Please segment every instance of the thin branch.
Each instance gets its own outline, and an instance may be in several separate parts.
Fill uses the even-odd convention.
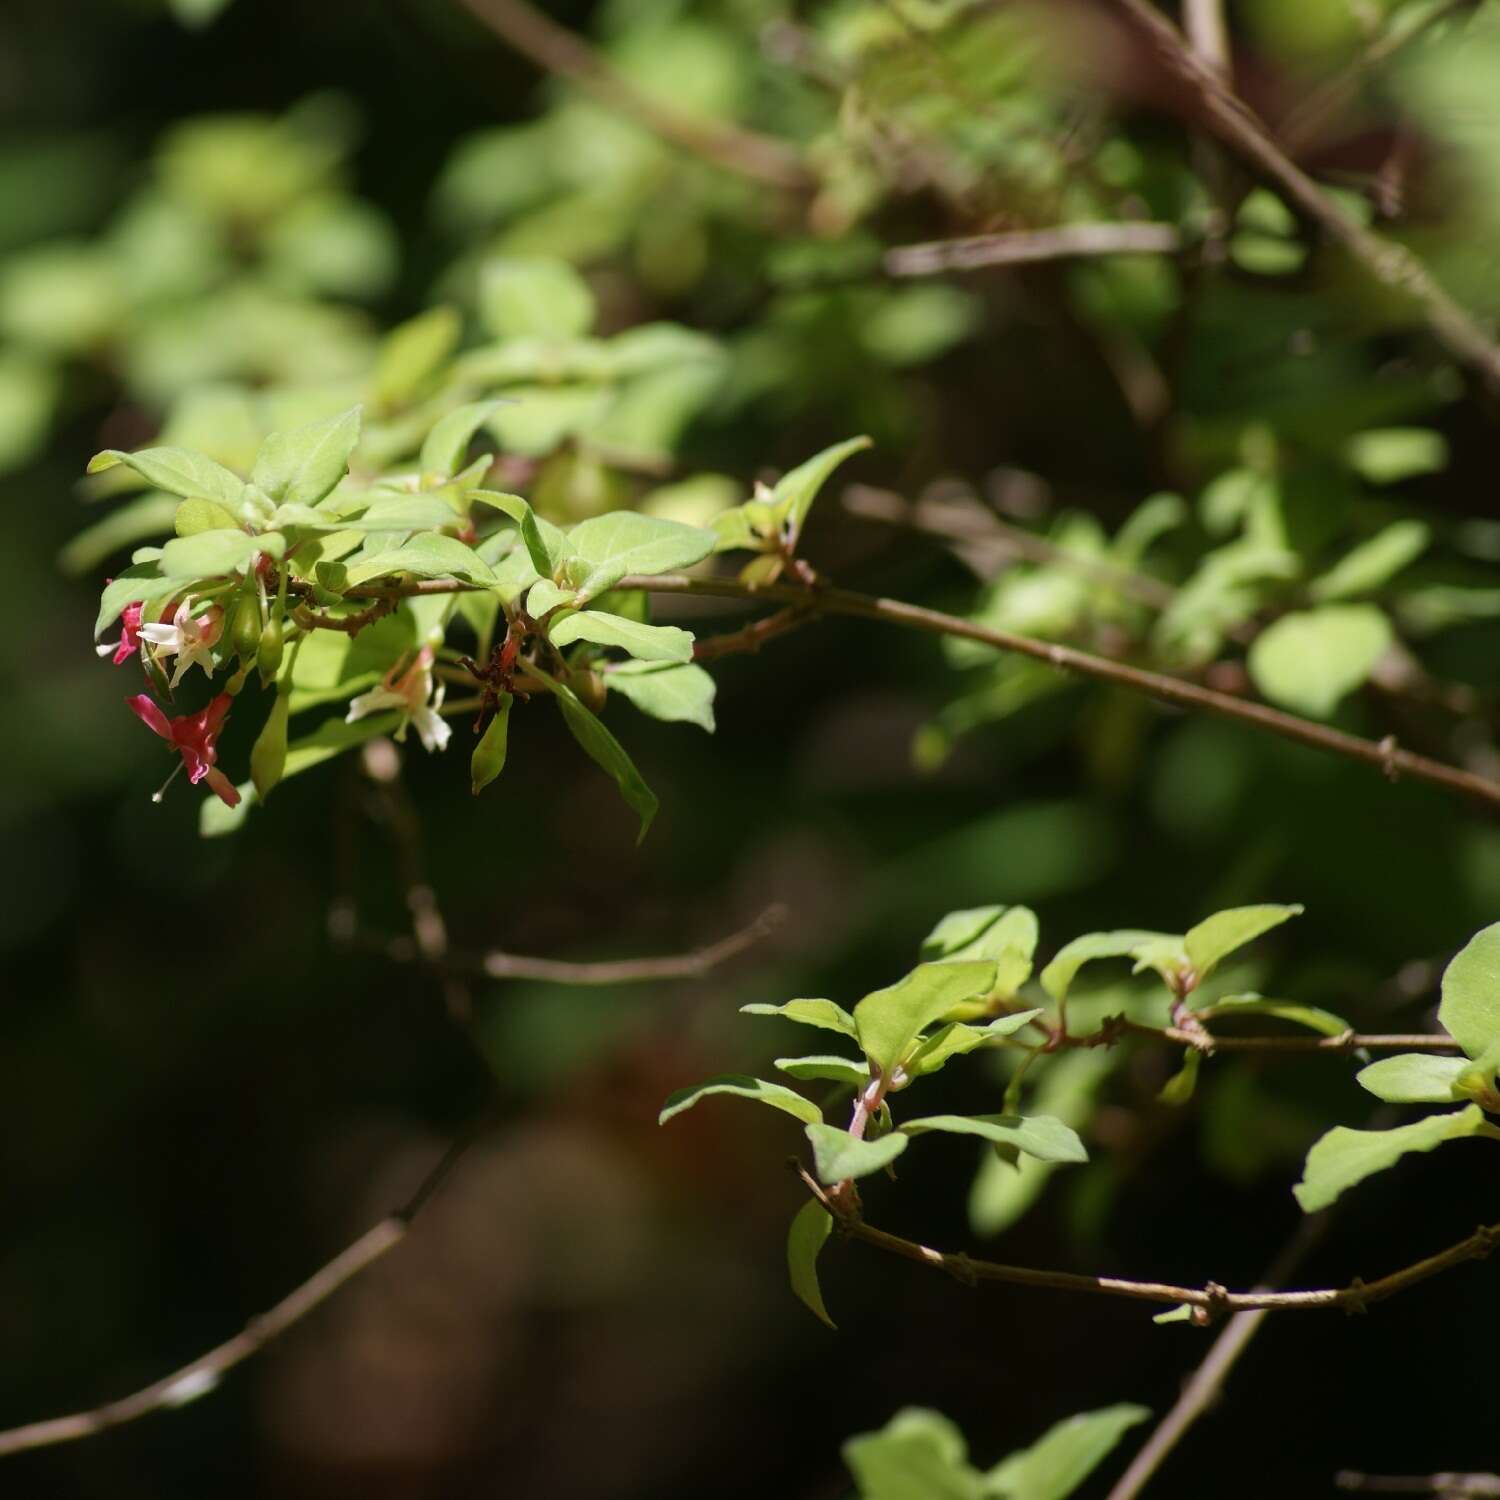
[[[1183,238],[1176,226],[1164,223],[1124,221],[1068,224],[1047,228],[958,238],[896,247],[885,253],[884,266],[893,276],[926,276],[946,271],[1074,258],[1122,255],[1175,254],[1183,248]]]
[[[628,577],[616,585],[621,588],[762,600],[777,604],[804,604],[816,612],[882,621],[931,634],[964,638],[1033,659],[1055,668],[1150,696],[1176,707],[1201,711],[1256,727],[1292,741],[1368,764],[1391,778],[1404,774],[1454,791],[1494,807],[1500,806],[1500,783],[1400,748],[1392,736],[1377,742],[1174,677],[1108,659],[1064,645],[1035,639],[895,600],[826,587],[810,590],[794,585],[751,585],[728,579],[703,579],[672,575]]]
[[[1183,0],[1183,26],[1186,37],[1194,52],[1221,77],[1227,80],[1231,75],[1231,48],[1222,0]]]
[[[1500,1474],[1441,1472],[1423,1476],[1385,1476],[1343,1471],[1335,1476],[1335,1485],[1343,1491],[1384,1494],[1430,1494],[1457,1500],[1492,1500],[1500,1495]]]
[[[740,175],[782,189],[805,193],[816,186],[816,180],[794,151],[776,139],[732,125],[690,114],[649,94],[619,73],[596,49],[525,0],[461,0],[468,10],[506,43],[544,69],[568,80],[608,107],[630,117],[666,141],[702,159]]]
[[[393,611],[399,603],[399,599],[386,598],[378,600],[367,608],[354,614],[343,616],[338,616],[315,610],[305,605],[294,606],[290,613],[294,622],[304,630],[311,631],[320,629],[338,631],[353,636]]]
[[[380,1221],[270,1309],[247,1322],[241,1332],[168,1375],[130,1395],[89,1410],[0,1432],[0,1457],[89,1437],[162,1410],[177,1408],[213,1390],[228,1371],[261,1351],[349,1281],[391,1250],[404,1238],[415,1220],[478,1136],[477,1129],[451,1144],[405,1204]]]
[[[1344,1288],[1281,1292],[1259,1291],[1233,1292],[1214,1282],[1194,1287],[1013,1266],[942,1251],[876,1228],[860,1218],[848,1195],[832,1195],[799,1167],[803,1183],[831,1214],[845,1236],[949,1275],[969,1286],[985,1280],[1059,1291],[1116,1297],[1155,1304],[1183,1305],[1202,1310],[1203,1321],[1236,1312],[1263,1309],[1273,1311],[1340,1309],[1353,1313],[1470,1260],[1483,1259],[1500,1246],[1500,1223],[1478,1228],[1473,1234],[1440,1252],[1369,1283],[1356,1280]]]
[[[1388,1051],[1451,1052],[1461,1049],[1451,1036],[1427,1033],[1401,1034],[1366,1034],[1348,1030],[1337,1035],[1223,1036],[1198,1027],[1154,1027],[1117,1016],[1109,1018],[1095,1033],[1054,1036],[1050,1044],[1053,1049],[1110,1047],[1128,1034],[1195,1048],[1209,1054],[1220,1052],[1276,1054],[1349,1053],[1364,1050]]]
[[[1474,368],[1491,391],[1500,391],[1500,350],[1489,331],[1440,286],[1425,265],[1411,250],[1368,229],[1325,193],[1278,145],[1264,123],[1227,87],[1212,66],[1196,55],[1180,31],[1146,0],[1112,0],[1131,25],[1145,37],[1170,74],[1194,95],[1206,127],[1263,178],[1276,185],[1291,203],[1345,249],[1378,282],[1412,305],[1451,354]]]
[[[715,659],[729,654],[756,653],[769,640],[789,632],[810,621],[813,615],[805,608],[789,607],[755,621],[736,631],[698,639],[693,647],[693,659],[697,662]]]
[[[788,914],[783,904],[772,904],[747,926],[713,943],[683,954],[631,959],[579,962],[520,955],[493,949],[481,955],[446,954],[442,961],[443,970],[479,974],[495,979],[525,979],[569,985],[586,986],[698,978],[767,937],[784,923]],[[423,957],[409,938],[382,939],[370,937],[361,941],[397,962],[411,962]]]

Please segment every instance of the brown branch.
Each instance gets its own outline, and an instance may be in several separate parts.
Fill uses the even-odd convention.
[[[1193,51],[1180,31],[1147,0],[1112,0],[1131,25],[1144,36],[1169,73],[1194,95],[1206,127],[1263,178],[1276,185],[1289,201],[1350,254],[1371,277],[1411,305],[1454,356],[1473,367],[1492,391],[1500,391],[1500,349],[1487,330],[1437,282],[1422,261],[1411,250],[1368,229],[1328,195],[1284,153],[1265,125],[1238,96],[1229,90],[1212,66]]]
[[[1126,221],[1068,224],[1049,228],[966,237],[894,247],[885,254],[884,268],[893,276],[927,276],[945,271],[1083,257],[1177,253],[1183,246],[1183,236],[1175,226],[1164,223]]]
[[[461,0],[468,10],[506,43],[544,69],[575,84],[609,108],[630,117],[667,142],[717,166],[768,185],[796,192],[808,192],[816,186],[816,178],[803,164],[797,153],[776,139],[732,125],[690,114],[649,94],[619,73],[597,50],[525,0]]]
[[[394,611],[400,602],[399,597],[383,597],[362,611],[346,616],[338,616],[315,610],[305,605],[294,606],[290,613],[294,622],[305,631],[330,630],[346,633],[352,637],[368,626]]]
[[[477,1130],[452,1143],[405,1204],[380,1221],[270,1309],[246,1323],[241,1332],[168,1375],[130,1395],[83,1412],[0,1431],[0,1457],[93,1436],[159,1411],[179,1407],[214,1389],[228,1371],[261,1351],[344,1285],[400,1243],[427,1202],[437,1192],[477,1136]]]
[[[1336,1488],[1351,1492],[1390,1494],[1433,1494],[1447,1500],[1493,1500],[1500,1495],[1500,1474],[1441,1472],[1423,1476],[1385,1476],[1343,1471],[1335,1476]]]
[[[1364,763],[1390,777],[1407,775],[1478,800],[1492,807],[1500,806],[1500,783],[1400,748],[1391,736],[1377,743],[1273,708],[1174,677],[1108,659],[1070,647],[1004,631],[900,601],[822,586],[812,590],[788,584],[751,585],[728,579],[704,579],[673,575],[650,577],[628,576],[616,587],[664,593],[681,593],[761,600],[779,605],[801,604],[817,612],[881,621],[932,634],[966,639],[1036,660],[1057,669],[1144,694],[1177,707],[1200,711],[1253,726],[1295,742]]]
[[[1450,1036],[1426,1033],[1404,1034],[1365,1034],[1349,1030],[1336,1035],[1230,1036],[1209,1033],[1201,1027],[1153,1027],[1118,1016],[1107,1019],[1098,1031],[1086,1034],[1054,1036],[1050,1044],[1053,1049],[1109,1047],[1128,1034],[1195,1048],[1209,1053],[1226,1052],[1279,1054],[1346,1053],[1362,1050],[1440,1052],[1459,1051],[1459,1044]]]
[[[737,653],[756,653],[768,640],[787,633],[810,621],[813,615],[806,609],[792,606],[751,623],[740,630],[696,640],[692,651],[695,663]]]
[[[1013,1266],[939,1250],[868,1225],[849,1204],[849,1195],[832,1195],[804,1170],[798,1169],[804,1183],[835,1219],[844,1236],[950,1275],[968,1286],[987,1281],[1068,1292],[1110,1296],[1156,1304],[1185,1305],[1202,1310],[1204,1320],[1248,1310],[1316,1310],[1338,1308],[1354,1313],[1467,1261],[1484,1258],[1500,1245],[1500,1223],[1478,1228],[1473,1234],[1436,1254],[1368,1283],[1358,1280],[1343,1288],[1280,1292],[1260,1291],[1232,1292],[1214,1282],[1197,1287]]]

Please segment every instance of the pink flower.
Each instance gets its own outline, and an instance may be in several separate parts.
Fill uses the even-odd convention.
[[[445,749],[452,731],[438,712],[444,697],[444,685],[439,682],[434,693],[432,671],[434,652],[430,646],[424,646],[408,668],[398,675],[396,665],[391,668],[378,686],[352,700],[345,721],[350,724],[368,715],[388,709],[399,709],[402,717],[395,733],[396,741],[404,741],[409,725],[414,724],[425,748],[430,752]]]
[[[133,601],[125,606],[121,616],[121,637],[117,643],[101,643],[95,648],[100,657],[112,654],[112,664],[119,665],[138,653],[143,601]]]
[[[213,672],[211,650],[221,637],[223,626],[223,609],[214,604],[195,618],[191,612],[192,598],[190,594],[179,604],[171,624],[164,623],[139,625],[136,634],[155,647],[158,656],[178,655],[178,663],[169,685],[175,690],[184,675],[196,661],[210,677]]]
[[[216,741],[233,701],[230,695],[221,693],[198,713],[169,719],[148,695],[142,694],[126,699],[127,704],[148,727],[179,751],[192,784],[205,781],[227,806],[234,807],[241,801],[239,791],[216,766]]]

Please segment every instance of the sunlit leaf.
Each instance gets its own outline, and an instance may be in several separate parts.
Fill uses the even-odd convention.
[[[821,1123],[821,1111],[809,1100],[789,1088],[743,1075],[719,1075],[700,1084],[674,1092],[667,1100],[659,1115],[659,1124],[663,1124],[707,1098],[721,1095],[746,1098],[765,1104],[794,1116],[807,1124]]]

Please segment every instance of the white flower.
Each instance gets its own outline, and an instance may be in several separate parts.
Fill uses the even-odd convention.
[[[441,682],[434,686],[431,668],[435,654],[430,646],[424,646],[409,667],[397,676],[397,666],[391,668],[378,686],[352,700],[345,721],[350,724],[368,715],[390,709],[398,709],[402,716],[394,736],[397,741],[404,741],[408,726],[414,725],[425,749],[430,752],[445,749],[451,734],[451,728],[438,712],[444,697],[445,687]]]
[[[138,637],[150,643],[158,656],[177,655],[178,662],[170,684],[174,690],[186,672],[196,662],[211,678],[214,670],[211,651],[220,638],[223,626],[223,610],[216,604],[195,618],[191,612],[192,598],[190,594],[179,604],[171,624],[161,623],[141,624],[137,631]]]

